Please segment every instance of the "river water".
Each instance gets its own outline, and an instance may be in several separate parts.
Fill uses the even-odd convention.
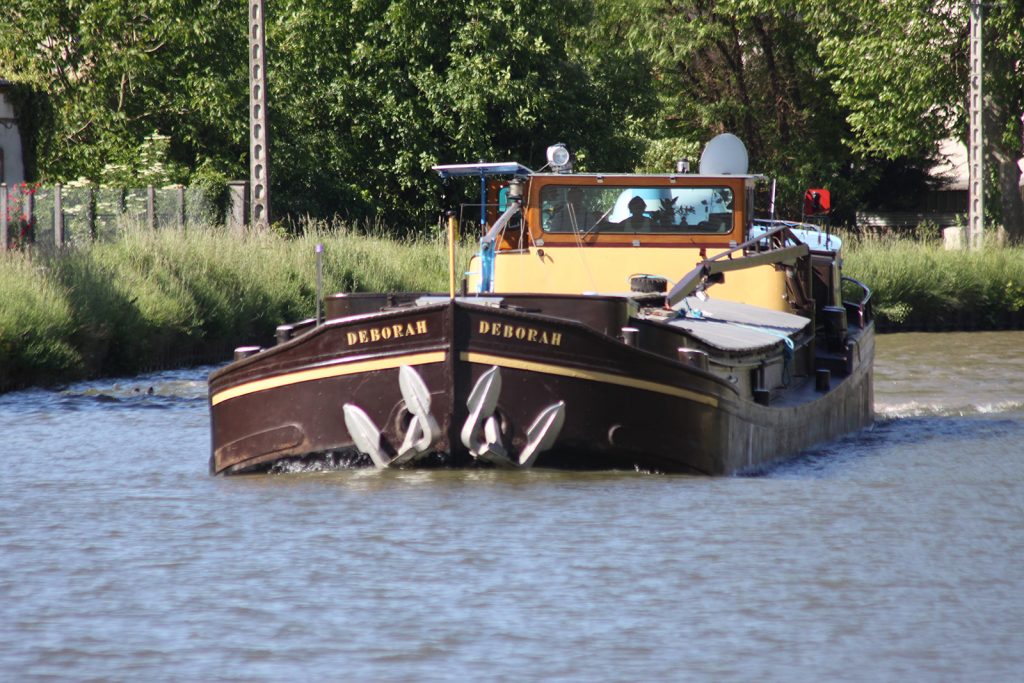
[[[0,397],[0,681],[207,681],[356,680],[360,681],[927,680],[1012,681],[1024,678],[1024,332],[882,335],[877,348],[876,425],[760,475],[719,479],[637,474],[473,471],[339,472],[229,478],[208,477],[207,368],[80,384],[57,391],[29,390]]]

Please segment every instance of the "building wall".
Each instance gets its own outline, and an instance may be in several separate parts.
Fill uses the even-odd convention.
[[[8,101],[4,89],[0,86],[0,181],[10,185],[21,183],[25,181],[21,134],[17,123],[12,105]]]

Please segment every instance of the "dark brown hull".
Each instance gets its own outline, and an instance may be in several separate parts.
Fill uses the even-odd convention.
[[[428,451],[412,462],[419,465],[470,466],[482,461],[464,443],[467,429],[475,435],[470,442],[493,441],[513,461],[539,444],[531,426],[563,404],[556,437],[536,453],[532,465],[553,468],[622,469],[719,475],[768,464],[872,422],[873,326],[858,331],[844,377],[825,393],[817,392],[811,379],[768,407],[741,396],[728,381],[686,363],[624,344],[607,333],[618,325],[615,309],[595,302],[597,319],[580,322],[520,310],[447,302],[333,319],[287,342],[230,365],[210,375],[212,438],[211,473],[258,471],[310,457],[363,465],[372,462],[358,447],[344,415],[345,404],[362,409],[379,432],[380,459],[390,460],[400,454],[415,416],[400,385],[400,367],[412,367],[429,393],[429,411],[438,427]],[[471,416],[470,398],[496,366],[501,379],[493,411]],[[490,433],[484,428],[484,418],[494,416]],[[593,299],[577,298],[579,308]]]

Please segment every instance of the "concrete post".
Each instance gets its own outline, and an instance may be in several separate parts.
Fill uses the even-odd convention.
[[[86,221],[88,233],[91,239],[96,238],[96,200],[94,187],[90,186],[87,191],[86,217]]]
[[[972,249],[980,249],[983,245],[984,209],[984,192],[983,109],[984,105],[983,90],[983,58],[982,35],[983,11],[982,2],[974,0],[970,5],[970,33],[969,56],[970,62],[968,152],[969,184],[968,246]]]
[[[944,248],[947,250],[959,250],[963,248],[964,244],[963,234],[965,229],[961,227],[949,227],[942,230]]]
[[[156,229],[155,190],[154,185],[147,185],[147,226],[152,230]]]
[[[54,229],[54,243],[57,248],[62,247],[66,240],[63,208],[62,203],[62,184],[56,183],[54,187],[54,213],[53,217]]]
[[[176,214],[176,225],[179,230],[184,230],[186,219],[185,186],[179,184],[176,189],[176,197],[177,201]]]
[[[270,186],[269,133],[267,123],[266,65],[265,50],[265,0],[250,0],[249,5],[250,131],[250,169],[252,226],[268,225],[271,219]]]
[[[231,181],[229,184],[229,197],[230,203],[228,219],[227,221],[229,229],[233,232],[240,234],[244,233],[249,213],[248,198],[249,200],[249,185],[248,181]]]
[[[6,183],[0,183],[0,251],[6,251],[8,247],[9,241],[8,211],[8,188]]]
[[[33,224],[35,205],[35,200],[34,193],[23,194],[23,220],[28,226],[32,226]],[[35,240],[34,231],[31,236],[33,243]]]

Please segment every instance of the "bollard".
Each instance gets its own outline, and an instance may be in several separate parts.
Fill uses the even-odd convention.
[[[831,374],[828,369],[817,369],[815,375],[816,384],[815,385],[817,391],[821,393],[830,391]]]
[[[709,367],[709,361],[707,353],[701,350],[684,347],[677,347],[677,354],[679,361],[686,363],[704,371],[708,371]]]
[[[233,356],[234,361],[242,360],[258,353],[263,349],[258,346],[243,346],[235,348]]]
[[[282,344],[292,339],[294,332],[295,326],[290,324],[283,324],[276,327],[276,331],[275,335],[276,339],[276,344]]]

